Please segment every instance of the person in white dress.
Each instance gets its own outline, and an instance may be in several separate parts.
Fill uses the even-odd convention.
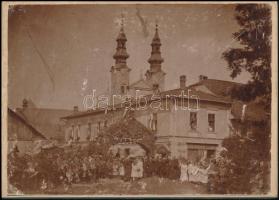
[[[132,164],[132,167],[131,176],[133,180],[138,179],[143,177],[143,163],[142,159],[138,158],[136,158]]]
[[[184,160],[182,160],[180,164],[181,173],[180,176],[180,181],[182,182],[189,181],[188,172],[188,163]]]

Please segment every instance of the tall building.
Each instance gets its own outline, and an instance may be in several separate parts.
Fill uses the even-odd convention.
[[[129,74],[131,70],[127,65],[127,59],[129,58],[129,54],[127,53],[126,46],[127,39],[125,34],[124,31],[123,21],[122,19],[121,28],[119,34],[116,40],[117,44],[116,51],[113,57],[115,60],[115,65],[111,67],[111,94],[114,95],[126,95],[129,87]]]
[[[141,77],[140,80],[130,83],[129,76],[130,69],[127,65],[127,60],[129,56],[126,50],[126,43],[127,39],[124,30],[122,21],[120,32],[116,40],[117,44],[116,52],[113,57],[115,60],[115,64],[111,69],[111,93],[123,95],[128,94],[134,96],[137,91],[146,97],[146,104],[145,109],[139,109],[135,108],[134,117],[137,121],[150,130],[156,139],[155,144],[164,146],[170,152],[172,157],[184,157],[193,160],[212,156],[215,152],[217,147],[221,146],[222,140],[230,134],[231,122],[230,124],[232,100],[226,94],[236,83],[210,79],[205,76],[200,76],[198,83],[188,86],[186,83],[187,78],[184,74],[177,79],[181,87],[170,90],[165,90],[165,78],[166,74],[162,68],[163,59],[161,55],[161,41],[159,35],[158,25],[156,25],[155,32],[151,45],[151,55],[148,61],[150,65],[148,70],[146,71],[145,78]],[[116,122],[122,119],[125,114],[125,108],[118,104],[116,109],[110,110],[99,108],[82,112],[77,112],[67,116],[63,117],[66,123],[65,138],[81,138],[78,142],[91,140],[101,134],[103,129],[112,125]],[[154,93],[159,94],[162,107],[159,109],[155,109],[150,105],[155,105],[151,97]],[[182,92],[188,98],[182,98]],[[133,106],[137,106],[136,102]]]
[[[152,49],[150,59],[149,57],[148,61],[150,64],[150,69],[146,71],[145,76],[146,74],[146,80],[148,84],[153,86],[154,87],[158,87],[159,90],[162,91],[164,90],[165,78],[166,73],[162,70],[162,66],[161,66],[164,60],[161,55],[161,51],[160,48],[162,44],[161,43],[161,42],[158,31],[158,25],[156,24],[155,34],[151,44]]]

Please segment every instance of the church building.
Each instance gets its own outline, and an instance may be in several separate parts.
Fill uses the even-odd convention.
[[[212,79],[202,75],[199,78],[198,83],[187,86],[187,77],[183,74],[177,79],[181,87],[170,90],[165,90],[165,78],[166,74],[161,66],[164,61],[161,55],[161,43],[158,25],[155,28],[155,33],[151,45],[151,54],[148,59],[149,69],[146,70],[145,77],[135,82],[131,82],[129,76],[131,69],[126,62],[130,55],[127,53],[126,44],[127,40],[122,22],[120,31],[116,40],[117,44],[116,51],[114,55],[115,64],[110,68],[111,78],[111,95],[129,95],[133,97],[138,93],[146,98],[146,105],[145,109],[134,109],[133,115],[136,120],[149,129],[156,139],[156,145],[162,145],[169,150],[171,156],[176,158],[183,157],[191,160],[195,160],[214,155],[216,150],[220,146],[223,139],[231,134],[231,108],[232,102],[226,93],[237,83]],[[84,142],[93,140],[106,128],[120,120],[125,115],[126,109],[122,106],[118,102],[113,109],[105,109],[99,108],[83,111],[77,111],[72,114],[62,118],[66,124],[65,135],[66,140],[70,139],[79,142]],[[160,98],[160,103],[151,97],[155,94]],[[155,104],[165,105],[158,108]],[[180,95],[185,93],[187,99]],[[134,106],[138,105],[135,102]]]

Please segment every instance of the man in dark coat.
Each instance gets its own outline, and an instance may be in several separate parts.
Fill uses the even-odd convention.
[[[132,163],[131,157],[130,159],[127,155],[125,159],[124,157],[123,163],[124,167],[124,179],[125,181],[129,181],[131,179]]]

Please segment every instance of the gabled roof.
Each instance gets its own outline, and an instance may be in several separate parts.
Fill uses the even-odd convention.
[[[154,133],[133,117],[126,117],[113,124],[103,131],[102,136],[106,136],[112,139],[112,144],[116,144],[119,138],[127,138],[131,139],[136,143],[140,144],[141,145],[149,151],[152,149],[155,140]]]
[[[17,113],[28,121],[34,127],[46,137],[46,138],[51,139],[61,139],[63,138],[63,134],[62,130],[60,126],[60,118],[66,115],[70,115],[73,111],[67,110],[57,109],[37,108],[29,108],[29,107],[24,109],[20,108],[17,109]]]
[[[186,94],[191,99],[195,99],[195,96],[198,97],[199,100],[208,101],[224,103],[231,103],[230,99],[222,96],[214,95],[206,93],[201,91],[195,90],[196,89],[189,87],[187,87],[183,89],[181,88],[175,89],[161,92],[160,95],[164,97],[168,95],[173,96],[178,96],[182,94],[183,91],[185,96]],[[188,94],[189,91],[189,95]]]
[[[46,137],[34,127],[24,118],[16,112],[9,108],[8,109],[8,115],[10,115],[15,118],[22,122],[24,124],[31,130],[34,135],[34,138],[41,139],[46,139]]]
[[[203,85],[207,88],[213,93],[220,96],[229,96],[229,93],[232,88],[243,85],[243,84],[235,82],[221,80],[213,79],[204,79],[206,80],[202,80],[195,84],[189,86],[190,88],[194,88],[197,86]]]
[[[139,88],[143,89],[152,90],[152,86],[146,81],[142,78],[140,79],[139,80],[135,82],[130,85],[130,88]]]
[[[242,102],[237,100],[230,97],[230,92],[233,88],[238,87],[243,85],[245,84],[228,81],[212,79],[206,79],[190,86],[188,87],[198,89],[197,87],[201,86],[205,86],[209,91],[219,96],[222,96],[226,98],[231,100],[232,102],[231,112],[234,118],[232,119],[237,120],[241,120],[241,119],[255,122],[264,120],[268,119],[268,115],[270,115],[265,111],[265,107],[266,106],[261,103],[260,103],[259,99],[249,102]]]

